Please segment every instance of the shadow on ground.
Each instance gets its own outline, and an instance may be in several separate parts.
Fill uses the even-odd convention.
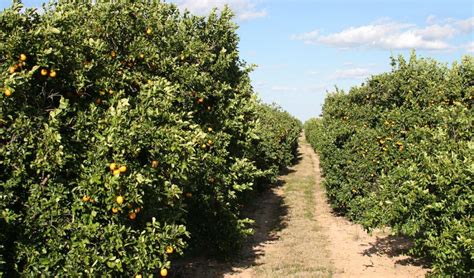
[[[227,275],[235,273],[235,269],[244,269],[260,265],[258,264],[259,258],[264,255],[263,250],[264,245],[274,241],[278,240],[277,232],[285,228],[287,224],[286,218],[288,214],[288,206],[285,204],[282,189],[285,184],[284,179],[279,179],[276,183],[270,186],[259,194],[242,212],[242,216],[255,220],[254,227],[255,234],[248,238],[243,247],[234,258],[229,261],[223,262],[216,259],[202,256],[200,257],[187,257],[176,262],[174,262],[170,277],[177,278],[193,277],[194,278],[209,278],[213,277],[218,278]],[[290,168],[286,168],[281,171],[281,175],[287,175],[296,172]],[[300,163],[303,154],[299,153],[293,165]]]
[[[384,237],[377,237],[375,242],[370,244],[370,247],[363,251],[363,255],[370,257],[374,255],[383,255],[389,257],[396,257],[404,255],[407,255],[410,249],[413,245],[413,243],[410,239],[400,236],[396,236],[391,235]],[[420,266],[424,268],[430,268],[430,264],[426,259],[409,256],[409,257],[402,259],[396,261],[396,264],[403,265],[411,265]]]

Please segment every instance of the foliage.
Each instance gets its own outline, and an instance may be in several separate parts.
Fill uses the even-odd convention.
[[[259,114],[259,124],[257,130],[257,134],[260,140],[256,141],[255,150],[256,166],[265,172],[259,184],[265,185],[276,181],[276,177],[283,167],[292,164],[297,156],[298,139],[302,128],[302,123],[287,112],[275,105],[268,105],[264,104],[258,106]]]
[[[267,169],[284,165],[258,165],[256,155],[263,155],[253,147],[266,144],[267,131],[259,130],[259,106],[251,87],[248,74],[250,70],[239,58],[235,28],[229,9],[203,18],[181,13],[174,5],[153,1],[153,3],[64,3],[47,5],[41,13],[31,9],[24,10],[18,3],[0,13],[0,104],[0,274],[35,276],[125,275],[140,274],[150,276],[170,268],[172,258],[183,253],[191,235],[191,246],[200,246],[197,241],[220,253],[233,251],[248,232],[250,220],[240,217],[241,193],[252,190],[254,183],[267,173]],[[288,163],[286,159],[263,159],[277,163]],[[282,138],[287,143],[295,138]]]
[[[474,60],[472,56],[465,56],[460,64],[454,63],[451,68],[429,59],[417,59],[413,53],[408,63],[402,57],[392,60],[392,72],[373,76],[365,84],[352,88],[348,94],[338,91],[329,95],[324,103],[322,120],[313,120],[305,124],[306,137],[320,154],[328,195],[334,207],[369,228],[391,226],[394,232],[411,237],[416,241],[412,253],[429,257],[433,260],[434,275],[451,275],[457,277],[474,277],[473,267],[474,251],[474,221],[472,217],[474,201],[473,185],[474,145],[472,139],[474,87]]]

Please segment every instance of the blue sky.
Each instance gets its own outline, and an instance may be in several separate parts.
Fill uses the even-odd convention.
[[[228,3],[235,12],[239,27],[241,57],[248,63],[259,65],[252,75],[252,80],[255,90],[264,102],[275,102],[303,121],[320,114],[325,95],[336,86],[346,90],[361,83],[371,75],[390,70],[389,59],[391,55],[409,55],[410,49],[415,49],[418,55],[424,57],[431,57],[442,62],[451,63],[467,54],[474,55],[474,2],[466,0],[399,0],[395,1],[381,0],[348,1],[336,0],[277,0],[171,0],[182,8],[198,14],[205,14],[214,6],[221,7]],[[39,5],[45,1],[35,0],[24,0],[27,6]],[[10,1],[0,0],[0,10],[8,6]]]

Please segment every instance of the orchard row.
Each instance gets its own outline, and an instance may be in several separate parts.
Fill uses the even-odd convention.
[[[474,222],[472,215],[474,208],[474,145],[472,140],[474,117],[474,58],[466,55],[460,63],[454,63],[450,68],[430,59],[417,59],[413,53],[408,62],[402,58],[392,59],[393,71],[370,77],[366,83],[351,89],[348,94],[338,91],[327,96],[323,109],[322,118],[311,120],[305,123],[306,138],[320,154],[328,194],[334,208],[369,229],[388,226],[396,233],[412,238],[415,244],[411,253],[429,258],[433,264],[433,274],[445,277],[473,277],[474,242]]]
[[[51,4],[41,13],[16,4],[0,13],[0,223],[0,274],[30,276],[92,276],[101,275],[145,277],[155,275],[166,276],[173,271],[171,261],[190,250],[227,256],[238,248],[245,236],[251,233],[251,221],[239,214],[252,195],[251,191],[273,182],[280,170],[293,161],[301,123],[276,107],[260,104],[250,84],[249,73],[251,69],[239,58],[236,28],[229,10],[200,17],[180,12],[175,5],[154,1],[150,3]]]

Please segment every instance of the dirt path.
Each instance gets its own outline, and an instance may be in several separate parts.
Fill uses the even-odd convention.
[[[255,234],[247,243],[235,261],[228,263],[221,263],[203,258],[197,259],[181,268],[175,277],[339,277],[423,277],[428,270],[416,265],[417,261],[401,254],[407,249],[408,244],[405,240],[390,236],[380,231],[369,236],[361,227],[333,214],[327,202],[324,190],[321,186],[321,176],[318,157],[304,139],[300,137],[300,161],[288,171],[287,175],[282,176],[278,185],[270,189],[255,201],[255,206],[250,209],[249,217],[256,219]]]
[[[354,224],[342,217],[334,215],[327,201],[324,189],[321,185],[321,176],[319,162],[319,157],[311,150],[309,150],[316,178],[316,213],[319,224],[324,227],[323,231],[329,238],[329,248],[331,251],[331,258],[336,270],[333,277],[424,277],[428,270],[422,267],[423,263],[403,254],[409,249],[409,242],[403,238],[391,236],[388,232],[376,231],[371,235],[367,234],[360,225]],[[308,143],[302,142],[303,145]]]

